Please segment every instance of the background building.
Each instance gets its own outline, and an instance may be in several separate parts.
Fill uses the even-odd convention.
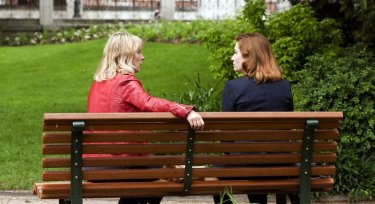
[[[0,30],[15,29],[38,29],[47,28],[52,29],[67,26],[83,26],[87,23],[121,21],[144,21],[157,19],[182,20],[210,19],[215,20],[229,18],[233,18],[240,12],[247,0],[0,0]],[[267,7],[270,12],[277,10],[277,4],[276,0],[266,0]]]

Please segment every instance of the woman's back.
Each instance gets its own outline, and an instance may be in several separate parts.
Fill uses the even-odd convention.
[[[257,84],[255,80],[251,78],[245,77],[240,78],[228,81],[225,86],[222,98],[222,111],[266,111],[293,111],[293,100],[290,85],[288,81],[282,79],[280,80]]]

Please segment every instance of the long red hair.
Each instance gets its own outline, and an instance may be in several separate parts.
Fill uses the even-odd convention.
[[[245,34],[237,35],[235,39],[239,46],[239,49],[245,61],[242,66],[248,76],[255,79],[257,83],[264,83],[270,81],[276,81],[281,79],[282,72],[275,59],[273,55],[271,44],[269,42],[262,34],[258,33],[251,33]]]

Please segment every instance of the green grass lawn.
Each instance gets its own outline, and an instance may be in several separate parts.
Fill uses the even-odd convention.
[[[93,76],[102,54],[105,40],[96,40],[87,42],[61,45],[48,45],[24,47],[0,47],[0,173],[0,189],[31,189],[33,183],[41,180],[41,139],[42,117],[44,112],[86,112],[86,98]],[[179,45],[152,43],[146,43],[143,53],[145,57],[141,72],[137,74],[143,85],[152,95],[161,97],[165,94],[167,98],[172,99],[181,92],[189,90],[190,84],[186,78],[192,79],[200,73],[201,81],[211,84],[215,83],[208,69],[208,51],[200,45],[191,45],[183,44]]]

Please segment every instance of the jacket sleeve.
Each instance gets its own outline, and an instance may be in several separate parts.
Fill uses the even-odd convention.
[[[125,102],[131,104],[143,112],[170,112],[180,118],[186,119],[188,113],[193,110],[193,106],[186,105],[177,103],[164,99],[154,97],[148,94],[143,88],[141,84],[138,80],[127,81],[122,83],[123,93],[122,97]]]

